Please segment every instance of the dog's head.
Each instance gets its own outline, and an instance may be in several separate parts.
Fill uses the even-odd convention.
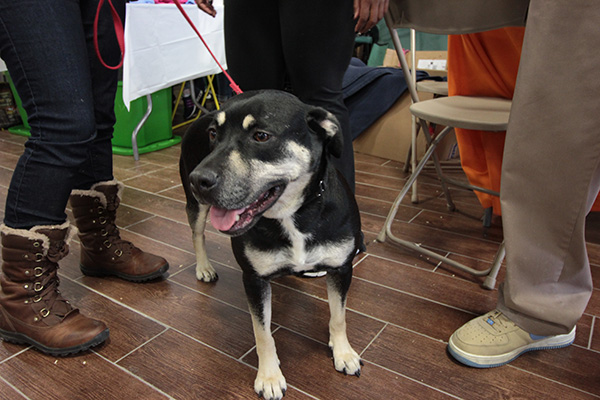
[[[214,227],[233,236],[239,235],[250,229],[260,217],[279,218],[290,215],[301,206],[305,189],[326,152],[339,158],[343,146],[339,123],[333,115],[322,108],[306,105],[289,93],[271,90],[240,94],[226,102],[221,109],[206,115],[197,125],[209,135],[211,152],[192,172],[189,177],[194,196],[202,203],[211,205],[211,221]]]

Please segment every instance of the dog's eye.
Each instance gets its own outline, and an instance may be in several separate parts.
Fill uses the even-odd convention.
[[[217,131],[213,128],[209,128],[208,131],[208,133],[210,140],[215,140],[217,136]]]
[[[254,133],[254,139],[259,142],[265,142],[271,138],[271,137],[272,136],[267,133],[261,131],[257,131],[259,132]]]

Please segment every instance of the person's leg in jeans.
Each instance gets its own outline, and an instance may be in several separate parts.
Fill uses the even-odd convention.
[[[93,23],[97,8],[97,1],[89,1],[81,3],[81,12],[87,50],[87,57],[91,73],[92,93],[94,101],[94,117],[96,133],[89,148],[86,161],[79,170],[74,185],[74,189],[88,189],[97,182],[113,180],[112,138],[116,119],[114,109],[119,73],[117,69],[110,69],[101,64],[96,52],[93,39]],[[110,66],[117,66],[121,59],[121,53],[115,32],[112,17],[106,2],[99,17],[98,47],[103,60]],[[124,0],[112,1],[124,22],[125,14]]]
[[[113,179],[111,141],[115,122],[114,103],[119,73],[102,65],[97,55],[93,39],[93,23],[97,8],[97,1],[81,2],[81,12],[87,51],[87,58],[91,75],[91,86],[94,103],[94,118],[96,131],[87,152],[87,157],[77,172],[70,201],[81,244],[81,256],[80,266],[83,273],[90,276],[116,276],[129,281],[142,282],[161,277],[168,268],[168,263],[164,258],[142,251],[129,242],[121,239],[116,223],[116,215],[124,187],[121,183]],[[114,66],[119,63],[121,56],[109,7],[105,4],[98,18],[98,26],[99,52],[107,65]],[[124,0],[113,1],[124,22]]]
[[[354,192],[355,186],[354,158],[348,111],[343,101],[342,86],[343,77],[352,57],[355,38],[353,12],[353,3],[346,0],[333,0],[325,2],[318,0],[299,2],[280,2],[280,14],[284,57],[293,92],[306,103],[322,107],[334,114],[340,122],[344,139],[344,148],[340,159],[333,159],[334,163],[346,179]]]
[[[5,223],[1,228],[3,251],[0,303],[0,335],[4,340],[30,344],[42,351],[55,355],[64,355],[85,350],[104,341],[108,336],[108,329],[104,323],[83,316],[64,299],[58,289],[57,262],[66,255],[72,232],[66,220],[65,208],[79,168],[84,164],[95,134],[94,107],[89,66],[79,2],[58,0],[50,2],[27,0],[15,2],[1,0],[0,5],[0,56],[5,61],[28,116],[31,135],[17,164],[10,184],[6,204]]]
[[[90,152],[90,145],[95,138],[94,102],[88,56],[79,2],[59,0],[43,3],[33,0],[25,0],[17,2],[3,1],[0,5],[0,20],[2,24],[0,35],[0,54],[5,61],[28,116],[31,135],[17,164],[8,192],[5,215],[5,224],[13,228],[28,229],[37,225],[61,224],[66,221],[65,207],[79,169],[85,163]]]
[[[343,77],[351,58],[354,40],[353,3],[346,0],[289,2],[266,0],[258,2],[226,1],[225,30],[228,67],[233,78],[243,90],[268,89],[285,89],[289,79],[290,90],[306,103],[323,107],[334,114],[340,121],[344,138],[344,149],[342,158],[333,160],[354,191],[354,161],[348,113],[343,101],[341,88]]]
[[[600,8],[586,1],[551,1],[531,0],[521,61],[506,142],[502,175],[501,200],[507,255],[507,277],[500,289],[498,309],[463,326],[450,337],[449,351],[462,362],[479,367],[501,365],[514,359],[525,351],[569,345],[574,339],[575,325],[583,313],[592,292],[591,273],[586,251],[584,232],[585,219],[600,188],[600,138],[598,134],[600,99],[600,81],[580,78],[593,75],[600,64],[596,49],[600,46],[600,34],[594,22],[600,17]]]
[[[58,261],[66,255],[73,231],[66,220],[65,207],[73,188],[77,189],[71,197],[71,203],[80,234],[82,272],[91,275],[115,275],[138,282],[160,276],[169,266],[163,258],[144,253],[128,242],[121,240],[114,220],[122,185],[112,179],[112,155],[110,143],[114,121],[114,97],[117,76],[115,72],[100,67],[91,49],[93,18],[98,1],[78,2],[58,0],[42,4],[36,1],[0,2],[0,55],[5,60],[28,115],[31,136],[16,167],[9,189],[2,235],[3,253],[0,334],[5,340],[31,344],[38,349],[51,354],[63,355],[82,351],[103,341],[108,337],[108,329],[104,323],[84,317],[59,294],[57,273]],[[100,48],[110,61],[115,61],[114,27],[109,12],[103,11],[98,29]],[[113,1],[122,14],[124,1]]]
[[[278,0],[262,0],[254,2],[242,2],[234,0],[225,0],[225,8],[224,23],[226,51],[228,70],[233,79],[243,91],[266,89],[272,89],[283,90],[285,86],[286,68],[282,49]]]

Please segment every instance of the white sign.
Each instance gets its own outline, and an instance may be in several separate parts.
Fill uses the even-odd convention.
[[[437,59],[419,59],[417,65],[417,69],[424,70],[436,70],[445,71],[446,69],[447,60]]]

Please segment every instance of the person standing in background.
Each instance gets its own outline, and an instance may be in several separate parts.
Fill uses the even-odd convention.
[[[341,124],[344,141],[342,157],[334,160],[334,164],[343,175],[353,191],[355,186],[354,159],[348,112],[344,103],[342,93],[342,79],[352,57],[356,33],[366,33],[382,19],[388,7],[389,0],[329,0],[285,1],[275,0],[245,1],[225,0],[225,40],[228,71],[243,91],[266,89],[289,90],[305,103],[322,107],[335,115]],[[210,15],[215,16],[216,12],[210,0],[196,0],[199,8]]]

